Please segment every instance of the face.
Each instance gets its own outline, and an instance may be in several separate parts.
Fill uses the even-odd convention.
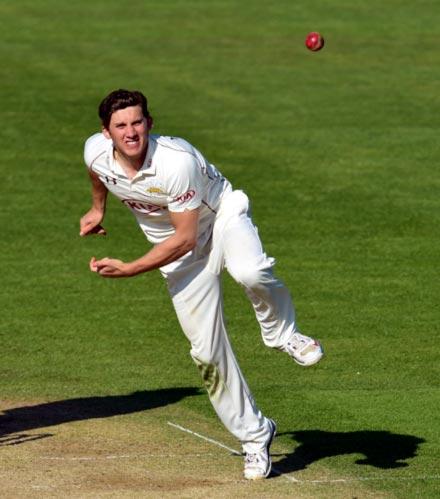
[[[103,132],[106,137],[112,139],[115,150],[120,155],[131,162],[136,162],[142,164],[146,154],[148,145],[148,135],[152,125],[152,121],[151,117],[146,118],[143,114],[141,106],[131,106],[117,111],[112,114],[108,128],[103,127]]]

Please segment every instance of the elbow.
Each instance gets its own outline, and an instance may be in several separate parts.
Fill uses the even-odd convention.
[[[195,237],[187,237],[183,242],[181,246],[182,249],[182,253],[185,254],[192,250],[196,247],[197,243],[197,238]]]
[[[197,243],[197,238],[195,237],[192,238],[187,240],[186,244],[188,249],[187,250],[187,251],[191,251],[192,250],[196,247]]]

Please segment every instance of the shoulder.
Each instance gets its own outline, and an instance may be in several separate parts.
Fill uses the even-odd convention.
[[[96,133],[87,139],[84,146],[84,160],[87,166],[91,167],[95,160],[107,152],[112,142],[111,139],[107,139],[102,133]]]
[[[184,157],[187,155],[195,157],[197,156],[197,151],[189,142],[184,139],[179,137],[169,136],[154,136],[154,140],[155,140],[161,153],[167,155],[172,155]]]
[[[178,175],[199,174],[203,168],[205,161],[203,157],[199,151],[187,141],[183,138],[171,136],[156,136],[154,139],[157,145],[156,150],[160,164],[165,171],[167,175]]]
[[[163,179],[163,183],[166,193],[175,201],[180,200],[190,193],[191,199],[197,193],[197,199],[201,200],[205,187],[205,183],[201,161],[192,151],[185,148],[174,148],[175,143],[173,149],[169,151],[162,157],[157,169],[158,175]],[[168,206],[171,211],[176,211],[172,202]]]

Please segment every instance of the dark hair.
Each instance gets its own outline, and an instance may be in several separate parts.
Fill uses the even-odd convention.
[[[131,91],[123,89],[119,89],[113,91],[103,99],[99,106],[98,113],[102,123],[105,128],[109,126],[112,114],[117,111],[128,107],[140,105],[141,106],[144,117],[149,117],[147,98],[139,91]]]

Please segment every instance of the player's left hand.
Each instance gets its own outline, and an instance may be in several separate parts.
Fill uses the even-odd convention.
[[[128,265],[122,261],[117,259],[107,258],[107,257],[100,260],[96,260],[96,258],[92,257],[89,263],[89,267],[91,271],[99,274],[104,277],[128,277],[132,275],[129,271]]]

